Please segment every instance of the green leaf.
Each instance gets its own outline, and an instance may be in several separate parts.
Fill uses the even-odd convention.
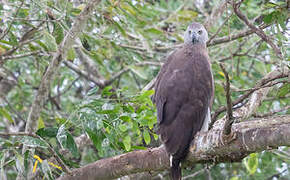
[[[253,154],[249,154],[251,155],[247,157],[243,162],[247,170],[250,174],[251,175],[252,175],[256,172],[258,165],[258,158],[257,153],[251,153]]]
[[[192,21],[192,19],[196,17],[198,14],[197,12],[189,10],[181,10],[183,11],[179,11],[177,15],[178,15],[178,20],[181,21]]]
[[[127,36],[126,31],[122,28],[118,22],[114,21],[113,21],[115,25],[116,28],[117,26],[117,30],[118,28],[123,36]]]
[[[85,129],[89,137],[92,141],[96,149],[102,149],[102,145],[101,141],[102,142],[99,138],[97,134],[95,132],[88,128]]]
[[[0,115],[1,113],[3,117],[4,116],[10,123],[14,123],[14,121],[7,110],[4,108],[0,108]]]
[[[120,123],[119,128],[122,132],[126,132],[128,128],[125,124],[121,124]]]
[[[231,177],[230,180],[239,180],[239,177],[237,176],[233,176],[235,177]]]
[[[123,115],[118,118],[122,120],[125,122],[130,122],[131,120],[132,119],[128,116]]]
[[[71,49],[70,47],[67,53],[67,60],[73,61],[74,60],[76,56],[74,48],[72,47]]]
[[[263,20],[266,24],[270,24],[273,20],[273,13],[269,13],[271,14],[264,15]]]
[[[163,31],[159,30],[155,28],[150,28],[143,30],[147,33],[149,33],[153,35],[162,36],[164,35]]]
[[[130,151],[131,149],[131,138],[128,134],[123,140],[123,145],[124,143],[125,149],[126,151]]]
[[[23,144],[30,147],[37,148],[35,147],[47,148],[47,144],[43,141],[37,138],[32,137],[28,136],[24,136],[26,137],[22,137],[21,142]]]
[[[130,6],[126,4],[121,2],[120,5],[120,7],[130,13],[131,15],[136,16],[136,13],[134,9]]]
[[[59,44],[61,43],[64,37],[63,29],[59,23],[54,23],[54,29],[52,34],[55,38],[56,43]]]
[[[57,44],[55,38],[50,34],[46,31],[44,32],[43,33],[43,40],[45,44],[45,47],[46,45],[48,51],[56,51],[57,49]]]
[[[68,148],[74,157],[78,157],[79,155],[76,143],[75,142],[72,135],[69,133],[67,135],[67,140],[66,144],[67,150]]]
[[[46,127],[48,128],[42,128],[37,131],[36,134],[44,138],[45,137],[51,137],[49,138],[56,137],[57,135],[58,129],[56,128]]]
[[[155,91],[153,90],[146,90],[148,91],[143,91],[142,96],[145,97],[149,97],[154,94]]]
[[[132,146],[132,149],[139,150],[146,150],[147,148],[143,146]]]
[[[267,4],[266,2],[264,6],[268,8],[273,8],[277,6],[277,4],[271,2],[267,2]]]
[[[290,93],[290,84],[288,83],[284,84],[279,90],[278,93],[278,97],[284,97],[288,94]]]
[[[151,138],[149,132],[146,130],[144,130],[143,135],[144,139],[146,144],[149,145],[151,141]]]
[[[158,135],[154,133],[153,134],[154,140],[158,140]]]
[[[29,171],[28,167],[29,169],[28,157],[29,159],[29,150],[25,150],[27,151],[24,153],[24,163],[25,175],[26,173],[26,176]]]
[[[113,94],[111,91],[112,90],[112,86],[107,86],[103,89],[102,94],[104,96],[109,96]]]
[[[10,44],[14,46],[18,44],[17,39],[17,38],[10,30],[9,35],[9,40]]]

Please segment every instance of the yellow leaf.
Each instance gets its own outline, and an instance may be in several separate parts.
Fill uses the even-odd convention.
[[[6,50],[0,46],[0,55],[4,54]]]
[[[38,129],[44,128],[45,126],[44,122],[41,116],[40,116],[38,120]]]
[[[217,73],[221,75],[221,76],[225,77],[224,73],[221,71],[220,71]]]

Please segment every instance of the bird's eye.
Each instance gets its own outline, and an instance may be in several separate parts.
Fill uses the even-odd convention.
[[[199,30],[198,33],[200,36],[202,34],[202,30]]]
[[[191,34],[191,31],[189,29],[188,33]]]

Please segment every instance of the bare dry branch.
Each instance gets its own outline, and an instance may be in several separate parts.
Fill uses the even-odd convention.
[[[289,73],[289,70],[286,68],[282,69],[284,70],[277,69],[279,70],[275,70],[269,73],[260,80],[253,89],[249,91],[245,94],[241,96],[237,99],[232,102],[233,106],[234,106],[242,102],[252,94],[257,89],[262,89],[259,87],[261,87],[270,82],[277,79],[281,78],[288,77]],[[226,106],[220,106],[222,107],[218,108],[212,116],[212,121],[210,127],[211,127],[219,115],[220,114],[226,110]]]
[[[281,51],[272,41],[260,28],[258,28],[250,22],[246,16],[241,12],[239,8],[241,4],[242,1],[237,3],[233,2],[232,4],[235,14],[251,29],[267,43],[272,47],[278,57],[282,59],[282,53]]]
[[[226,23],[227,23],[229,19],[230,19],[233,14],[232,12],[224,21],[222,24],[215,33],[215,34],[211,36],[207,43],[208,44],[210,44],[212,40],[216,37],[221,30],[222,28],[225,24]]]
[[[0,59],[2,60],[0,61],[4,61],[12,59],[17,59],[29,56],[31,56],[39,54],[40,56],[41,51],[33,51],[31,52],[22,54],[12,55],[8,56],[10,55],[4,56]]]
[[[249,29],[247,30],[246,30],[239,32],[239,33],[228,36],[217,38],[213,39],[210,43],[207,44],[207,46],[212,46],[228,42],[238,39],[243,37],[248,36],[256,32],[253,31],[255,30]],[[259,27],[260,29],[264,29],[270,26],[270,24],[264,24]]]

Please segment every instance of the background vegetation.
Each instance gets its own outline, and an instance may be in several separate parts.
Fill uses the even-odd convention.
[[[169,0],[152,1],[124,0],[103,0],[98,4],[72,45],[68,47],[67,52],[63,57],[59,68],[54,69],[55,75],[48,89],[48,94],[41,105],[41,113],[37,120],[36,136],[19,136],[19,132],[27,132],[27,120],[41,83],[51,61],[61,46],[76,18],[88,2],[80,0],[1,0],[0,5],[0,131],[3,135],[0,139],[0,179],[14,179],[19,175],[28,176],[31,169],[29,162],[43,161],[37,165],[34,177],[49,179],[57,178],[64,171],[50,164],[59,164],[51,158],[56,153],[69,168],[77,168],[100,159],[135,150],[159,146],[160,142],[155,132],[156,117],[155,108],[150,98],[154,91],[144,87],[156,76],[166,56],[174,49],[178,48],[183,41],[183,33],[189,22],[196,21],[205,24],[209,33],[208,47],[215,81],[215,99],[213,107],[213,117],[217,118],[225,112],[217,110],[226,105],[226,99],[223,83],[225,79],[219,63],[224,62],[230,77],[232,94],[231,98],[235,100],[245,94],[267,73],[281,67],[289,67],[289,2],[281,0],[245,0],[241,5],[240,10],[256,27],[260,27],[282,53],[281,58],[268,43],[252,32],[235,13],[231,4],[220,0],[191,1]],[[213,165],[198,164],[194,168],[184,170],[184,176],[197,172],[195,179],[271,179],[275,177],[283,179],[290,179],[290,149],[284,146],[278,149],[254,153],[247,157],[240,163],[224,163]],[[262,117],[277,114],[289,114],[289,83],[286,78],[275,81],[273,88],[257,111],[251,116]],[[247,99],[245,99],[233,107],[238,108],[244,105]],[[15,132],[18,136],[3,136]],[[160,172],[165,178],[168,172]]]

